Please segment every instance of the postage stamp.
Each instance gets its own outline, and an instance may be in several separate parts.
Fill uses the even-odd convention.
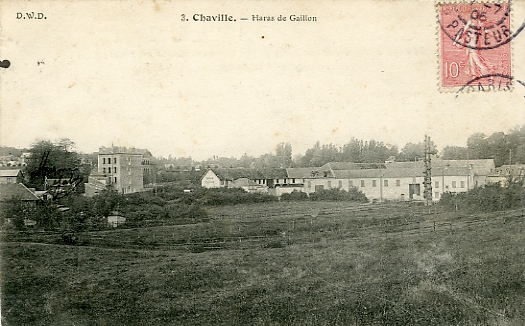
[[[440,70],[439,75],[441,91],[453,91],[466,90],[471,91],[504,90],[512,90],[512,65],[511,42],[513,35],[511,31],[511,25],[510,2],[504,2],[494,3],[490,2],[472,3],[443,3],[437,4],[439,27],[440,56],[439,60]]]

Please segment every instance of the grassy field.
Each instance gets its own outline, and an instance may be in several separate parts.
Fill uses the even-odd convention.
[[[192,225],[92,232],[79,235],[81,246],[59,245],[59,235],[48,234],[36,236],[6,237],[2,245],[2,325],[525,325],[525,301],[524,218],[520,212],[464,216],[437,211],[429,214],[425,207],[397,205],[354,205],[346,203],[273,203],[210,208],[211,222]]]

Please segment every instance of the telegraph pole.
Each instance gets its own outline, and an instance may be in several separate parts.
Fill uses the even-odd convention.
[[[431,169],[431,156],[433,153],[433,149],[431,145],[431,141],[429,136],[425,135],[425,139],[424,146],[425,144],[424,154],[424,163],[425,167],[424,176],[424,197],[426,201],[427,206],[430,206],[432,203],[432,183],[431,174],[432,176]]]

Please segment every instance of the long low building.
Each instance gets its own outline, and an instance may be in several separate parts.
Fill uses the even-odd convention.
[[[277,174],[270,175],[251,169],[240,169],[245,172],[238,175],[251,180],[256,184],[267,187],[269,193],[279,196],[283,193],[295,191],[302,191],[309,194],[320,190],[336,188],[348,191],[354,187],[360,190],[371,200],[396,200],[400,201],[413,200],[423,200],[425,167],[422,161],[415,162],[388,162],[384,164],[364,164],[341,162],[331,162],[320,167],[308,168],[289,168],[281,171]],[[440,199],[445,192],[455,193],[464,192],[477,186],[481,186],[488,182],[487,177],[494,172],[494,163],[493,159],[479,160],[449,160],[433,159],[432,164],[432,198],[436,201]],[[202,179],[202,187],[236,187],[233,169],[226,169],[230,172],[209,170]]]

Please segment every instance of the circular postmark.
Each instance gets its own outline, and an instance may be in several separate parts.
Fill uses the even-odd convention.
[[[511,8],[510,3],[467,3],[463,4],[445,4],[440,7],[440,13],[439,24],[443,34],[451,40],[455,46],[461,47],[473,50],[491,50],[505,45],[520,34],[525,27],[525,23],[522,23],[516,31],[512,33],[510,23],[510,12]]]
[[[464,91],[482,91],[480,92],[489,91],[511,91],[513,85],[522,85],[521,89],[525,92],[525,81],[519,79],[513,76],[506,75],[500,74],[489,74],[483,75],[473,78],[464,85],[457,90],[457,93],[460,93]]]

